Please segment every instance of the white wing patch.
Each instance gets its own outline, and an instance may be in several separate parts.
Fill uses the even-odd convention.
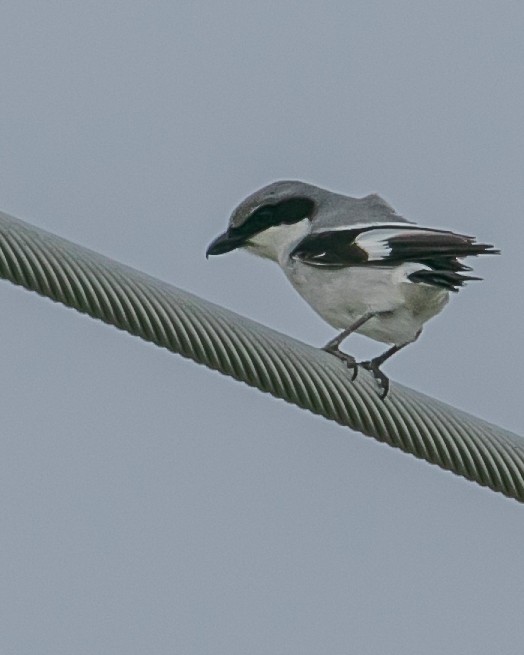
[[[367,253],[368,257],[368,261],[380,261],[387,258],[390,254],[392,249],[388,242],[390,238],[404,234],[409,233],[411,230],[390,228],[384,228],[380,229],[375,229],[364,232],[355,239],[355,244]]]

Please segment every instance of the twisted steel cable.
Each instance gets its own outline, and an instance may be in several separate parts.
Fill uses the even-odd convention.
[[[389,444],[524,503],[524,438],[395,383],[386,401],[379,399],[371,374],[362,370],[354,383],[344,364],[328,354],[89,250],[0,212],[0,276],[10,281],[218,371],[289,402]]]

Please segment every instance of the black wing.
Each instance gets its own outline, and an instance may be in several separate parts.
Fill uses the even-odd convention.
[[[404,262],[419,262],[434,270],[449,271],[471,270],[457,259],[480,254],[498,254],[492,245],[475,243],[475,238],[450,232],[413,226],[384,224],[351,229],[329,230],[308,235],[292,250],[291,257],[311,266],[323,266],[333,268],[341,268],[349,266],[378,265],[394,266]]]

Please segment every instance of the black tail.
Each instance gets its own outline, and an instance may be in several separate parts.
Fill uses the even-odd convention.
[[[392,237],[389,241],[391,252],[388,258],[403,261],[418,261],[440,271],[466,271],[471,269],[459,260],[464,257],[488,254],[500,254],[499,250],[495,249],[491,244],[475,243],[475,238],[450,232],[426,231],[421,230]]]
[[[453,271],[435,270],[429,270],[423,269],[410,274],[408,277],[412,282],[429,284],[438,287],[446,289],[454,292],[458,292],[459,288],[463,286],[465,282],[472,280],[481,280],[482,278],[471,276],[467,276]]]

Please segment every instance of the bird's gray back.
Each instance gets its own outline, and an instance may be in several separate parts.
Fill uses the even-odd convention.
[[[327,191],[321,201],[317,212],[313,220],[312,232],[322,231],[328,229],[338,229],[346,227],[350,230],[352,225],[382,223],[412,223],[399,214],[383,199],[378,194],[373,194],[360,198],[356,198]]]

